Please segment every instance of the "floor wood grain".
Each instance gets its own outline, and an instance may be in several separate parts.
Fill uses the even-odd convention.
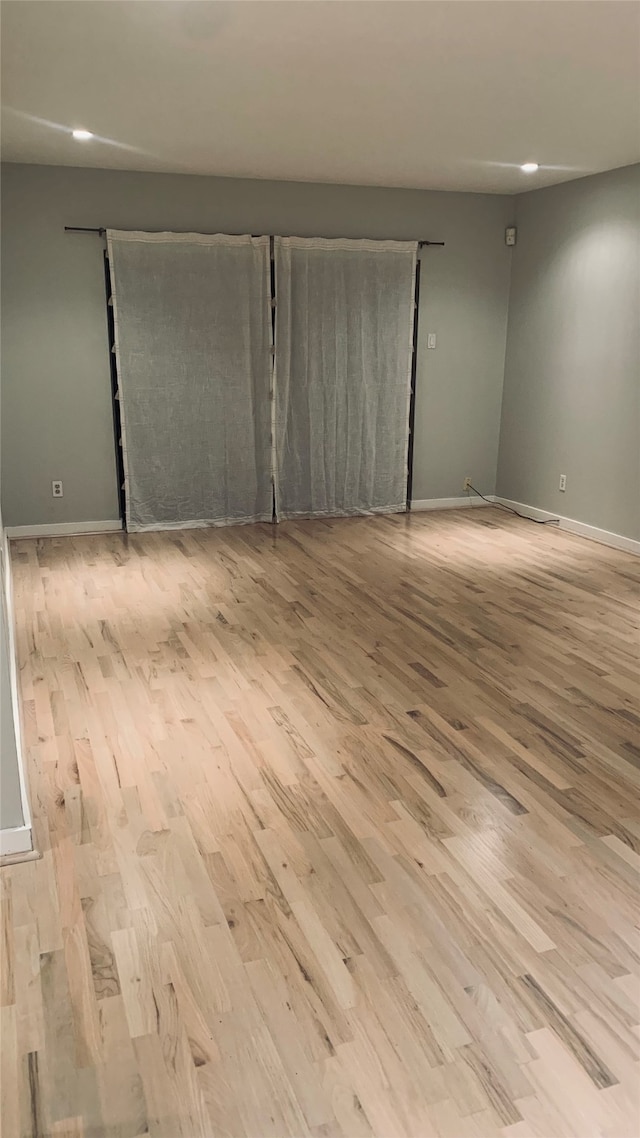
[[[639,560],[620,552],[483,508],[472,511],[137,535],[104,535],[16,542],[12,548],[23,705],[36,836],[44,857],[2,870],[2,1135],[18,1136],[220,1138],[636,1138],[639,1131],[640,1016],[637,870],[640,859]]]

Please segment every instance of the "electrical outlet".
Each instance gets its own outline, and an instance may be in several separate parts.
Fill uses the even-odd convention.
[[[63,497],[63,484],[62,480],[53,480],[51,484],[52,486],[52,496],[55,498],[59,498]]]
[[[432,350],[437,348],[437,334],[434,332],[429,332],[427,336],[427,348]]]
[[[561,473],[559,481],[559,490],[563,492],[566,491],[566,475]]]
[[[471,488],[471,481],[472,483],[471,477],[467,476],[464,480],[463,486],[463,490],[468,492]]]

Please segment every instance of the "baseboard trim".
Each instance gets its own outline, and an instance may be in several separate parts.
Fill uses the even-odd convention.
[[[487,495],[487,500],[467,495],[459,497],[411,500],[411,511],[423,511],[478,508],[495,504],[502,504],[526,516],[542,521],[557,519],[560,529],[636,555],[640,555],[640,541],[607,531],[567,517],[557,515],[545,510],[498,496]],[[33,537],[76,536],[102,533],[121,532],[123,527],[121,521],[95,521],[91,522],[50,523],[14,527],[8,526],[5,531],[7,537],[14,540]]]
[[[8,537],[15,540],[23,538],[38,537],[73,536],[122,531],[122,521],[88,521],[81,522],[46,523],[42,524],[21,526],[7,526],[5,531]]]
[[[494,495],[487,495],[485,500],[473,495],[460,497],[417,500],[411,501],[411,511],[443,510],[473,508],[497,504],[506,506],[529,518],[539,521],[557,521],[559,529],[635,555],[640,555],[640,541],[607,531],[570,518],[554,514],[546,510]]]
[[[31,825],[23,825],[18,827],[2,829],[0,831],[0,856],[1,858],[25,854],[32,854],[33,850],[32,830]]]
[[[527,517],[537,521],[561,521],[558,515],[548,511],[497,496],[494,496],[494,503],[505,506]]]
[[[0,536],[2,544],[2,584],[4,591],[2,602],[6,613],[8,640],[7,646],[10,690],[21,805],[21,824],[17,827],[10,827],[0,830],[0,857],[28,854],[33,849],[32,824],[26,769],[26,756],[23,746],[24,734],[23,730],[22,707],[19,690],[18,671],[18,661],[15,631],[15,617],[13,599],[13,577],[8,537],[0,522]]]
[[[558,528],[565,531],[635,555],[640,555],[640,541],[607,531],[567,517],[556,515],[548,511],[544,510],[497,496],[495,502],[507,506],[528,517],[543,521],[558,519]]]
[[[411,511],[444,510],[448,509],[475,508],[494,504],[494,497],[489,495],[487,501],[474,495],[465,495],[461,497],[439,498],[420,500],[411,500]]]

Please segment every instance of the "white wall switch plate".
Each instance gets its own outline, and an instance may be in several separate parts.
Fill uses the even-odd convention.
[[[563,492],[566,491],[566,475],[561,473],[559,481],[559,490]]]
[[[437,345],[437,336],[435,332],[429,332],[427,338],[427,349],[436,349]]]
[[[51,484],[52,486],[52,496],[55,498],[59,498],[63,497],[63,482],[60,480],[53,480]]]

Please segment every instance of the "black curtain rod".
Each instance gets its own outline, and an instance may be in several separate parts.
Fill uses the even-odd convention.
[[[81,227],[65,226],[64,229],[67,232],[76,232],[97,234],[101,236],[105,235],[107,231],[104,227],[95,228],[91,227]],[[444,246],[445,242],[422,240],[417,243],[419,247],[432,246]],[[251,235],[254,236],[261,236],[259,235]]]
[[[64,228],[65,232],[74,232],[93,233],[98,234],[102,236],[106,233],[106,229],[101,227],[99,228],[83,227],[79,227],[65,226]]]

